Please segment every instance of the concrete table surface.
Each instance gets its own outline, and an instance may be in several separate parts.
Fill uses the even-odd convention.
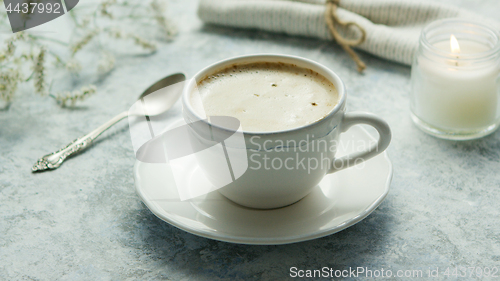
[[[369,68],[360,76],[349,57],[334,43],[312,39],[203,25],[196,16],[197,1],[171,0],[170,13],[179,26],[180,32],[174,42],[162,45],[157,53],[151,56],[131,56],[120,59],[115,71],[99,84],[99,93],[73,109],[57,107],[52,100],[27,93],[19,95],[8,111],[0,111],[0,280],[220,280],[283,280],[290,277],[290,268],[309,269],[363,267],[373,270],[423,270],[424,274],[438,267],[440,271],[457,266],[500,268],[500,131],[480,140],[463,142],[445,141],[424,134],[413,125],[409,116],[410,68],[361,53]],[[150,84],[168,73],[183,71],[190,76],[206,65],[233,56],[252,53],[278,53],[296,55],[317,61],[329,67],[342,77],[348,90],[349,109],[373,112],[388,121],[393,131],[393,140],[388,152],[394,166],[394,175],[389,195],[379,208],[363,221],[337,234],[306,242],[277,246],[246,246],[215,241],[188,234],[158,219],[148,210],[135,193],[132,172],[134,157],[126,120],[108,131],[89,149],[77,157],[70,159],[58,170],[34,175],[29,171],[37,158],[61,147],[73,139],[88,132],[116,114],[129,108],[140,93]],[[498,17],[500,2],[493,0],[446,1],[493,18]],[[178,103],[172,114],[180,114]]]

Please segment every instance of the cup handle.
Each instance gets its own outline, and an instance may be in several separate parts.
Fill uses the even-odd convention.
[[[388,146],[391,140],[391,131],[387,122],[373,114],[369,113],[355,112],[350,113],[346,113],[341,124],[341,133],[345,132],[354,125],[359,124],[366,124],[375,128],[379,134],[379,138],[376,144],[375,144],[365,151],[352,153],[348,155],[334,160],[332,167],[327,174],[336,172],[352,166],[358,164],[360,160],[365,161],[383,152]]]

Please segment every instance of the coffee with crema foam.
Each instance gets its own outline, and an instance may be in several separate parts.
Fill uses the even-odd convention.
[[[198,107],[197,111],[204,110],[206,116],[228,116],[235,117],[240,120],[243,131],[252,132],[258,132],[281,131],[300,127],[317,121],[329,114],[338,102],[338,93],[334,85],[328,80],[317,72],[290,64],[262,62],[256,63],[236,65],[226,68],[208,76],[198,83],[198,88],[200,95],[203,109]]]

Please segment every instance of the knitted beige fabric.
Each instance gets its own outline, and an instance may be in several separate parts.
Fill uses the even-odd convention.
[[[455,17],[480,21],[488,24],[500,31],[500,22],[467,11],[453,6],[417,0],[341,0],[337,15],[342,21],[354,21],[364,28],[367,34],[366,40],[357,48],[386,59],[410,65],[415,51],[418,45],[418,39],[423,25],[438,19]],[[325,0],[200,0],[198,14],[202,22],[233,27],[258,29],[268,31],[333,40],[325,21]],[[346,38],[357,38],[359,31],[353,28],[346,30],[339,30]]]

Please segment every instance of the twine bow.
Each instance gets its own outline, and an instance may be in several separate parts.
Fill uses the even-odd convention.
[[[332,35],[338,44],[347,52],[357,65],[359,73],[361,72],[366,68],[365,64],[353,50],[351,47],[359,45],[365,41],[366,37],[366,31],[358,24],[354,22],[345,22],[340,20],[337,15],[336,12],[337,7],[339,6],[340,0],[327,0],[326,5],[325,18],[329,29]],[[347,39],[342,37],[336,28],[336,25],[346,28],[350,26],[354,26],[358,28],[361,33],[361,37],[357,39]]]

